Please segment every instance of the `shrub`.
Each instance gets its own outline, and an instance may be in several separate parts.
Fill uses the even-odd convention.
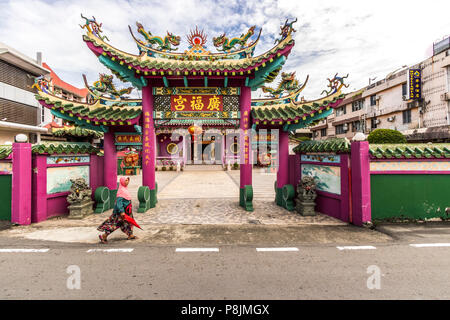
[[[162,168],[162,171],[166,171],[167,169],[164,165]]]
[[[369,143],[387,144],[392,143],[406,143],[406,139],[402,133],[396,130],[388,129],[376,129],[369,134],[368,139]]]
[[[239,164],[238,163],[234,163],[233,165],[233,169],[237,170],[238,168],[239,170]]]

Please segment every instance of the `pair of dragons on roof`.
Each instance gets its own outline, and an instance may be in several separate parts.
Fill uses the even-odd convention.
[[[145,39],[146,43],[140,42],[144,45],[156,50],[165,51],[175,51],[179,49],[175,47],[180,45],[181,37],[173,34],[167,31],[167,35],[163,38],[158,36],[154,36],[150,31],[146,31],[141,23],[136,22],[137,30]],[[228,38],[225,33],[213,38],[213,43],[218,51],[227,53],[245,48],[249,46],[248,40],[254,35],[256,26],[251,26],[246,33],[242,33],[240,37]],[[81,17],[85,20],[85,24],[80,28],[86,29],[102,40],[106,39],[109,41],[107,37],[101,35],[102,31],[101,29],[102,23],[98,23],[94,17],[91,19],[84,17],[81,13]],[[281,26],[280,38],[274,41],[279,43],[291,34],[294,30],[292,26],[297,20],[297,19],[289,23],[287,19],[283,27]]]

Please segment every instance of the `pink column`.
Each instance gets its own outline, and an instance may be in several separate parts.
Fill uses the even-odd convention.
[[[31,177],[32,173],[32,168],[31,164],[32,160],[31,145],[30,143],[14,143],[12,147],[13,156],[12,183],[11,222],[16,224],[27,225],[31,223],[31,219],[32,181]]]
[[[279,131],[279,144],[278,157],[279,161],[277,171],[277,188],[282,188],[284,185],[289,184],[289,131]]]
[[[370,176],[369,145],[368,141],[359,141],[351,143],[351,171],[352,193],[352,210],[353,224],[360,226],[365,222],[371,221],[371,211]]]
[[[32,166],[33,170],[32,183],[32,203],[31,222],[35,223],[46,220],[48,211],[47,200],[47,159],[48,155],[42,155],[38,154],[33,157]]]
[[[250,125],[251,99],[251,91],[250,87],[241,87],[240,104],[240,114],[241,112],[240,122],[240,187],[241,189],[248,185],[252,186],[252,166],[250,156],[251,151],[250,130],[249,131]]]
[[[116,148],[114,144],[115,137],[113,132],[109,131],[104,134],[104,186],[111,190],[117,190],[117,153]]]
[[[150,190],[155,190],[155,181],[156,141],[153,116],[153,107],[154,99],[152,91],[152,87],[148,86],[144,86],[142,90],[142,106],[143,128],[143,146],[142,173],[142,186],[148,186]]]

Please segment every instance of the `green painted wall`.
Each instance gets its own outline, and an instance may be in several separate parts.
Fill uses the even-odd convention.
[[[0,220],[6,220],[10,221],[11,219],[11,197],[12,179],[12,175],[0,175]]]
[[[450,206],[450,174],[446,175],[430,174],[431,175],[421,174],[395,174],[385,175],[371,174],[371,197],[372,219],[400,218],[423,219],[427,218],[446,217],[450,218],[446,213],[445,209]]]

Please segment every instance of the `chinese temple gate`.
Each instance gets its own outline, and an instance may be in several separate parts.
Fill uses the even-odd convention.
[[[157,184],[155,180],[155,168],[158,150],[179,161],[199,161],[196,146],[205,128],[212,130],[206,147],[215,147],[211,157],[223,164],[237,159],[240,166],[240,204],[245,210],[252,211],[252,165],[253,161],[252,142],[252,132],[256,129],[278,130],[278,137],[277,204],[282,205],[281,190],[288,182],[288,136],[289,132],[309,125],[328,116],[341,102],[345,96],[341,92],[346,77],[335,77],[330,80],[324,97],[311,101],[298,100],[299,95],[307,83],[308,77],[302,85],[296,80],[295,73],[282,73],[280,82],[276,88],[265,87],[265,83],[271,83],[280,72],[295,43],[293,37],[293,22],[286,20],[272,49],[255,57],[254,50],[260,38],[261,30],[256,34],[255,25],[240,37],[230,38],[223,34],[213,38],[213,43],[218,52],[212,54],[206,46],[207,36],[196,28],[187,37],[189,47],[183,52],[175,52],[182,39],[168,32],[164,38],[151,35],[140,23],[136,23],[138,36],[128,27],[139,51],[137,55],[124,52],[112,46],[107,37],[102,34],[101,25],[96,20],[83,17],[86,23],[81,27],[87,31],[83,38],[88,47],[98,58],[118,79],[129,83],[142,92],[142,100],[125,99],[124,95],[130,93],[132,88],[117,90],[112,83],[112,76],[103,75],[91,86],[85,81],[92,97],[90,103],[81,103],[65,100],[54,95],[43,82],[39,83],[40,91],[36,98],[42,105],[50,109],[54,115],[75,123],[79,126],[104,132],[104,173],[105,185],[111,192],[117,188],[117,151],[123,145],[133,145],[141,150],[142,164],[142,186],[150,188],[150,207],[155,207],[157,200]],[[264,99],[251,99],[251,91],[260,88],[270,96]],[[238,130],[239,134],[235,135],[225,133]],[[173,135],[178,132],[178,140],[173,141]]]

